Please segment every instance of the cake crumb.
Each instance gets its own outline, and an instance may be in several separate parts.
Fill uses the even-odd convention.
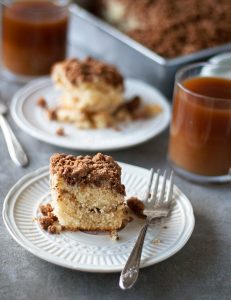
[[[127,198],[127,202],[126,200],[128,206],[135,214],[136,215],[141,218],[146,218],[146,217],[143,213],[144,207],[144,203],[136,197],[132,197],[128,199]]]
[[[56,217],[52,212],[48,212],[47,216],[53,220],[54,222],[57,221],[58,221],[57,215]]]
[[[47,108],[47,102],[45,98],[44,97],[40,97],[39,99],[38,97],[37,104],[38,106],[42,108]]]
[[[57,110],[55,109],[47,109],[48,119],[51,120],[57,120]]]
[[[46,216],[53,211],[53,209],[50,203],[48,203],[44,205],[40,205],[40,212],[45,216]]]
[[[110,236],[111,240],[115,241],[118,240],[119,240],[119,236],[117,230],[113,230],[110,232]]]
[[[65,136],[66,135],[64,129],[65,128],[60,127],[58,129],[57,127],[56,134],[56,135],[61,136]]]
[[[160,239],[154,239],[152,242],[155,244],[160,244],[161,240],[160,242]]]
[[[131,113],[135,111],[139,108],[140,108],[141,104],[142,104],[142,100],[141,97],[136,95],[127,102],[124,104],[128,111]]]
[[[55,225],[50,225],[48,228],[48,232],[51,234],[60,234],[60,233],[62,230],[62,226],[58,224],[53,224]]]
[[[42,228],[42,229],[47,230],[48,230],[48,227],[52,225],[53,225],[54,221],[51,217],[43,216],[45,217],[42,217],[38,219],[39,223]]]
[[[114,114],[115,120],[116,123],[125,122],[129,122],[133,121],[150,119],[150,118],[154,117],[163,111],[163,109],[159,104],[153,103],[145,103],[143,99],[139,96],[136,95],[130,99],[121,104],[118,108]]]
[[[52,234],[59,234],[63,229],[64,231],[64,227],[59,224],[57,216],[56,217],[53,213],[53,209],[50,203],[46,203],[48,204],[40,205],[40,207],[39,208],[42,215],[40,218],[35,218],[35,220],[37,220],[43,230],[45,230]]]

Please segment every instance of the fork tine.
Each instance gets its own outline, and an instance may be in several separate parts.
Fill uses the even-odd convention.
[[[150,193],[151,188],[153,179],[154,171],[154,170],[152,167],[150,171],[148,186],[147,187],[146,194],[144,200],[145,202],[149,199]]]
[[[163,183],[161,189],[160,195],[158,200],[158,204],[160,204],[164,202],[165,189],[166,185],[167,173],[165,169],[163,176]]]
[[[166,198],[166,202],[170,203],[172,201],[173,187],[173,179],[174,173],[172,170],[171,173],[169,181],[169,185]]]
[[[159,182],[160,173],[160,169],[157,170],[157,171],[155,183],[152,194],[152,196],[149,200],[149,202],[153,203],[153,204],[156,202],[157,198],[157,194]]]

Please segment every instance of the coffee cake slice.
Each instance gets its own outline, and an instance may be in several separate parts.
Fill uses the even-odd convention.
[[[125,192],[125,187],[121,183],[121,167],[109,156],[99,153],[94,156],[75,156],[63,154],[54,154],[50,160],[50,179],[53,213],[58,217],[60,224],[69,230],[112,231],[121,228],[126,217],[126,212],[124,200]]]
[[[123,77],[115,66],[106,63],[95,59],[91,57],[88,57],[82,61],[76,58],[66,60],[55,64],[52,70],[52,77],[55,84],[63,93],[60,102],[60,108],[68,110],[75,110],[87,113],[95,113],[104,111],[113,112],[123,101],[123,94],[124,88]]]

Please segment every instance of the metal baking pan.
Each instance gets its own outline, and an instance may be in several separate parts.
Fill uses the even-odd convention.
[[[182,66],[193,62],[204,61],[215,54],[231,50],[231,43],[197,52],[192,54],[171,59],[165,59],[129,37],[104,21],[89,12],[84,8],[77,4],[72,4],[70,8],[72,15],[72,19],[71,24],[72,28],[70,37],[78,52],[78,46],[84,47],[87,53],[111,63],[116,64],[124,75],[129,77],[138,78],[150,83],[162,91],[162,93],[171,99],[173,89],[175,72]],[[82,1],[82,3],[86,3],[89,1]]]

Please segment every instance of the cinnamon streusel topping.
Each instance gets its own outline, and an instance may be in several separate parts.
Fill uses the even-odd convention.
[[[101,80],[110,85],[116,87],[123,86],[123,78],[115,66],[108,64],[102,62],[97,60],[90,57],[88,57],[82,61],[75,58],[67,60],[63,62],[63,67],[66,78],[74,85],[78,85],[79,83],[86,82],[93,82]]]
[[[50,160],[50,170],[51,174],[57,174],[63,177],[66,182],[71,185],[77,184],[93,184],[96,186],[101,186],[107,184],[115,191],[125,196],[125,188],[123,184],[121,184],[121,169],[119,165],[109,156],[99,153],[92,157],[88,155],[86,156],[76,156],[58,153],[53,155]]]
[[[170,58],[195,52],[204,49],[231,42],[231,0],[176,0],[172,1],[166,0],[113,0],[122,4],[124,8],[124,14],[123,19],[126,25],[129,20],[133,20],[133,28],[120,28],[134,39],[152,50],[165,57]],[[111,2],[109,0],[100,0],[105,5]],[[122,22],[116,25],[120,27]]]

